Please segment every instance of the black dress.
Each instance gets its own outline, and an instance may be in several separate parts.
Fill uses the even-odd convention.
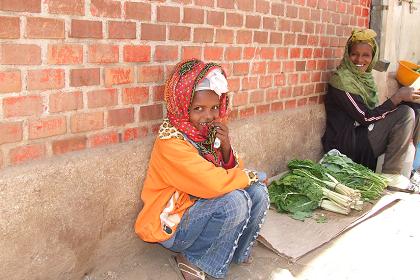
[[[335,88],[329,85],[327,94],[324,102],[327,116],[326,130],[322,138],[324,153],[332,149],[336,149],[350,158],[354,161],[367,167],[374,171],[376,167],[377,155],[374,155],[373,151],[368,139],[369,126],[379,120],[384,119],[388,113],[394,111],[396,107],[391,100],[387,100],[381,105],[373,109],[369,109],[365,104],[361,96],[343,91]]]

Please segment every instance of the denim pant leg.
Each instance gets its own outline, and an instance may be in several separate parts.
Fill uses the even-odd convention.
[[[269,200],[268,191],[266,185],[257,181],[245,190],[250,197],[252,203],[250,217],[245,229],[240,237],[238,242],[238,246],[234,254],[233,261],[236,263],[241,263],[247,260],[250,254],[253,245],[255,241],[258,236],[265,217],[270,204]]]
[[[213,277],[218,278],[224,277],[227,271],[239,238],[249,218],[251,205],[249,196],[244,190],[235,190],[221,197],[213,199],[200,199],[191,207],[187,211],[183,216],[175,234],[172,246],[167,248],[176,252],[180,252],[192,263]]]

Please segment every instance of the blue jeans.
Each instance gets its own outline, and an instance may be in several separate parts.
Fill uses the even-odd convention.
[[[186,212],[183,216],[177,230],[171,239],[161,243],[165,247],[173,251],[182,253],[187,259],[187,260],[201,269],[210,276],[217,278],[222,278],[226,275],[229,265],[232,261],[239,263],[243,262],[249,258],[250,250],[257,237],[267,211],[269,206],[269,201],[267,189],[264,184],[257,182],[243,190],[236,190],[214,199],[200,199],[191,207]]]

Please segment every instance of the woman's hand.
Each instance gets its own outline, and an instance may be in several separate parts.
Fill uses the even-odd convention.
[[[412,94],[414,93],[414,89],[410,87],[402,87],[390,98],[394,105],[397,105],[403,101],[410,102],[413,100]]]
[[[219,121],[215,121],[213,124],[216,129],[216,137],[221,141],[221,145],[220,148],[223,156],[224,162],[228,162],[230,158],[231,148],[231,146],[229,136],[229,130],[227,126],[223,123]]]

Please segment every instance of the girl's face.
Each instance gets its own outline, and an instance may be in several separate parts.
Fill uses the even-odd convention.
[[[219,97],[214,91],[210,90],[204,90],[195,92],[194,97],[192,101],[190,109],[189,118],[190,122],[192,123],[194,127],[201,131],[206,131],[213,121],[215,121],[219,116]]]
[[[353,45],[352,44],[349,54],[350,61],[362,72],[365,72],[369,66],[371,62],[373,57],[372,56],[373,51],[371,46],[369,44],[365,43],[357,43]]]

